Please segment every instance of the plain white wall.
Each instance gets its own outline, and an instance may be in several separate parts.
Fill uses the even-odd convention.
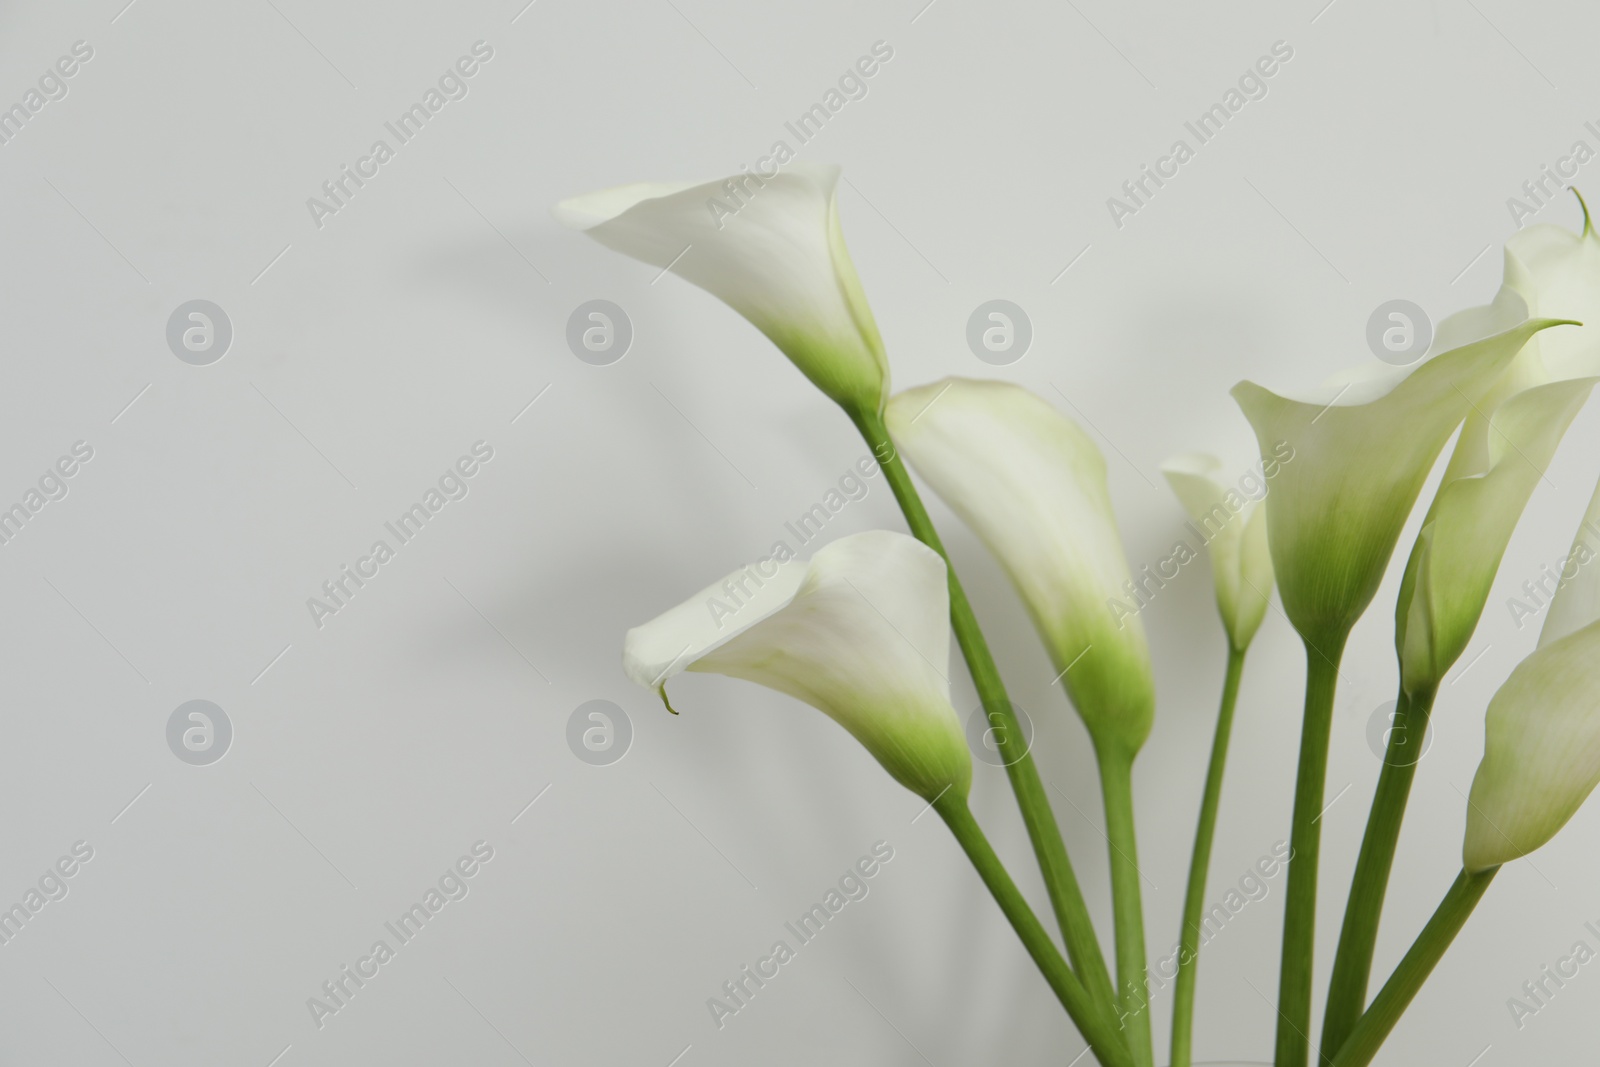
[[[0,105],[19,100],[79,40],[94,55],[1,151],[0,503],[9,506],[79,440],[94,456],[0,553],[0,656],[7,724],[0,759],[0,903],[18,901],[79,840],[94,854],[0,953],[0,1062],[11,1064],[892,1064],[1067,1063],[1083,1046],[944,829],[823,716],[765,690],[716,677],[684,677],[674,719],[620,673],[621,633],[765,549],[865,451],[842,416],[748,325],[703,293],[558,228],[547,207],[561,197],[624,181],[712,178],[753,162],[877,40],[894,56],[801,154],[846,166],[839,209],[902,386],[950,374],[996,374],[1070,401],[1102,438],[1133,565],[1163,556],[1183,521],[1156,468],[1173,451],[1208,448],[1244,470],[1254,441],[1226,391],[1243,376],[1289,390],[1366,359],[1366,317],[1385,299],[1411,298],[1438,318],[1493,294],[1513,195],[1599,120],[1591,7],[1482,0],[1270,4],[897,2],[742,5],[711,0],[388,2],[76,0],[0,7]],[[1550,1063],[1584,1054],[1600,980],[1584,971],[1519,1032],[1505,1002],[1600,919],[1591,806],[1543,852],[1506,870],[1381,1057],[1383,1063]],[[1459,681],[1446,685],[1407,823],[1377,961],[1386,974],[1452,878],[1487,696],[1533,643],[1504,600],[1565,550],[1595,477],[1600,413],[1583,414],[1529,506]],[[1146,612],[1161,695],[1156,730],[1136,768],[1151,948],[1173,943],[1223,656],[1206,570],[1194,566]],[[970,535],[934,507],[1017,700],[1038,722],[1037,755],[1097,922],[1111,936],[1098,793],[1084,738],[1010,589]],[[1211,880],[1213,899],[1287,833],[1302,672],[1298,640],[1274,613],[1248,661]],[[1378,761],[1365,740],[1371,712],[1392,695],[1391,578],[1353,640],[1338,701],[1329,788],[1319,960],[1325,973]],[[1197,1056],[1262,1060],[1271,1048],[1282,876],[1203,955]],[[831,926],[719,1032],[704,1003],[880,839],[895,857]],[[1105,202],[1279,40],[1294,59],[1136,215],[1114,226]],[[479,440],[494,448],[469,488],[319,629],[305,604]],[[452,902],[319,1029],[306,1004],[478,840],[494,850]],[[305,204],[479,40],[494,54],[425,128],[320,228]],[[966,348],[967,316],[996,297],[1026,309],[1035,339],[1020,363],[990,369]],[[978,766],[974,806],[1037,906],[1044,900],[1002,770]],[[635,335],[620,363],[591,367],[567,350],[567,316],[593,298],[623,306]],[[169,315],[195,298],[216,302],[232,321],[232,347],[209,367],[180,362],[165,341]],[[634,736],[621,762],[592,767],[568,748],[568,719],[590,699],[622,706]],[[231,749],[209,767],[179,761],[165,734],[176,707],[213,700],[233,723]],[[902,524],[880,478],[828,534]],[[1564,197],[1537,217],[1575,227],[1577,206]],[[1167,1032],[1169,992],[1157,997],[1157,1045]],[[955,706],[976,706],[959,670]]]

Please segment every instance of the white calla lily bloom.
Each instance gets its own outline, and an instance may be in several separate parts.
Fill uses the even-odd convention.
[[[1274,581],[1265,510],[1261,500],[1244,497],[1235,485],[1221,482],[1221,463],[1213,456],[1193,453],[1171,457],[1161,467],[1172,489],[1205,542],[1210,555],[1218,607],[1233,649],[1242,652],[1247,648],[1265,617]]]
[[[1082,430],[1029,390],[1004,382],[951,378],[894,395],[885,414],[894,442],[916,470],[979,537],[1003,566],[1027,607],[1069,695],[1098,746],[1111,745],[1131,758],[1148,735],[1154,711],[1154,686],[1145,632],[1136,613],[1114,611],[1132,582],[1111,504],[1103,455]]]
[[[1408,564],[1396,613],[1396,641],[1401,663],[1403,688],[1415,694],[1435,687],[1465,650],[1480,618],[1504,552],[1530,496],[1542,478],[1566,430],[1588,398],[1600,372],[1600,242],[1586,216],[1581,235],[1547,224],[1521,230],[1506,243],[1503,291],[1518,295],[1531,315],[1594,324],[1540,333],[1528,341],[1499,381],[1469,413]]]
[[[964,799],[970,786],[971,761],[961,725],[947,695],[950,636],[948,572],[943,558],[911,537],[887,531],[867,531],[827,544],[806,563],[766,561],[743,568],[655,619],[628,632],[624,647],[624,669],[635,682],[663,693],[666,682],[683,670],[716,673],[755,682],[795,697],[824,712],[856,737],[898,782],[930,801],[949,790]]]
[[[552,209],[556,218],[616,251],[678,275],[724,301],[769,337],[820,390],[850,411],[879,412],[888,392],[888,364],[881,337],[842,236],[836,196],[840,167],[795,161],[771,177],[745,172],[721,181],[683,184],[631,184],[565,200]]]
[[[1600,489],[1598,485],[1568,557],[1576,571],[1565,579],[1550,603],[1537,649],[1518,665],[1490,702],[1486,717],[1485,753],[1470,790],[1463,855],[1464,867],[1471,873],[1496,866],[1541,847],[1569,820],[1600,781],[1600,559]]]
[[[1367,364],[1325,386],[1316,400],[1288,400],[1252,382],[1242,382],[1231,391],[1255,430],[1264,462],[1286,442],[1297,458],[1277,478],[1266,502],[1272,560],[1285,612],[1305,641],[1323,651],[1338,647],[1375,595],[1400,533],[1431,468],[1452,432],[1495,384],[1530,337],[1562,320],[1529,318],[1519,295],[1505,289],[1493,305],[1461,312],[1440,323],[1431,355],[1411,372],[1381,372]]]

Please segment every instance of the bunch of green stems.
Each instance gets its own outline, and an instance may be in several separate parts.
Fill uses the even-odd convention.
[[[964,805],[934,803],[1100,1061],[1109,1067],[1154,1067],[1144,927],[1132,799],[1131,758],[1098,752],[1112,888],[1117,977],[1114,985],[1047,793],[981,628],[952,563],[949,574],[953,631],[991,726],[991,736],[1010,780],[1066,950],[1065,961]],[[1382,904],[1434,692],[1400,693],[1344,919],[1326,1012],[1318,1062],[1343,1067],[1367,1065],[1480,898],[1496,871],[1462,873],[1370,1008],[1366,997]],[[1290,841],[1289,877],[1283,939],[1276,1067],[1306,1067],[1310,1054],[1311,966],[1322,807],[1333,706],[1346,632],[1316,644],[1308,640],[1303,729]],[[1247,649],[1230,642],[1186,885],[1175,975],[1170,1067],[1191,1067],[1193,1026],[1205,890],[1234,716]],[[912,534],[950,561],[941,539],[880,417],[858,413],[853,420],[878,457]]]

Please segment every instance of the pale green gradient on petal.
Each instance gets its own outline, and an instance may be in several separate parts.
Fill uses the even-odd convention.
[[[1537,649],[1522,661],[1492,699],[1486,717],[1485,751],[1470,793],[1463,861],[1468,871],[1481,870],[1531,852],[1549,840],[1572,816],[1600,780],[1600,563],[1595,562],[1600,543],[1600,487],[1598,483],[1574,540],[1570,558],[1582,562],[1571,575],[1565,575],[1548,608]]]
[[[971,781],[970,755],[959,719],[949,702],[947,677],[950,639],[948,573],[942,557],[911,537],[887,531],[870,531],[837,540],[818,551],[807,565],[789,562],[729,615],[709,610],[710,598],[728,599],[727,582],[716,585],[627,634],[623,659],[630,678],[658,690],[679,670],[713,673],[749,680],[795,697],[823,711],[855,736],[898,782],[929,800],[949,790],[965,798]],[[734,572],[731,582],[760,569],[759,564]]]
[[[881,337],[844,241],[835,197],[840,168],[795,161],[770,179],[746,173],[704,184],[633,184],[565,200],[552,209],[557,220],[589,234],[607,247],[679,275],[724,301],[769,337],[820,390],[849,410],[880,411],[888,392],[888,364]]]
[[[1566,559],[1574,573],[1563,573],[1560,585],[1548,608],[1538,643],[1541,648],[1579,630],[1600,619],[1600,484],[1597,484]]]
[[[1542,224],[1514,234],[1505,247],[1505,279],[1497,305],[1519,297],[1530,315],[1587,323],[1533,336],[1512,361],[1507,370],[1469,412],[1407,567],[1396,612],[1396,642],[1401,662],[1403,687],[1414,694],[1435,687],[1466,647],[1479,620],[1506,547],[1531,494],[1541,480],[1565,432],[1589,396],[1600,369],[1600,241],[1587,224],[1581,234]]]
[[[1105,462],[1098,448],[1080,428],[1030,391],[1004,382],[951,378],[896,394],[887,405],[886,418],[896,445],[937,494],[974,530],[1001,563],[1025,603],[1069,695],[1096,742],[1132,756],[1147,737],[1153,717],[1154,689],[1147,642],[1139,616],[1111,605],[1126,602],[1125,584],[1131,580],[1107,485]]]
[[[1557,331],[1540,336],[1519,358],[1519,365],[1535,361],[1542,366],[1543,381],[1588,376],[1600,373],[1600,274],[1600,237],[1589,223],[1586,207],[1584,231],[1575,234],[1559,226],[1540,224],[1520,231],[1506,243],[1504,285],[1524,298],[1530,316],[1566,319],[1590,324],[1581,329]]]
[[[1514,670],[1491,702],[1487,713],[1485,753],[1471,788],[1462,863],[1469,872],[1483,870],[1527,854],[1547,842],[1569,820],[1600,780],[1600,623],[1594,623],[1538,649]]]
[[[1214,456],[1192,453],[1170,457],[1160,468],[1193,524],[1207,540],[1212,567],[1217,602],[1232,648],[1242,651],[1247,648],[1264,619],[1274,581],[1265,510],[1261,501],[1248,499],[1236,510],[1229,506],[1229,494],[1241,495],[1236,487],[1221,482],[1221,464]]]
[[[1383,391],[1367,390],[1374,398],[1353,405],[1337,394],[1320,404],[1286,399],[1248,381],[1232,391],[1255,431],[1265,461],[1281,441],[1293,448],[1295,458],[1276,477],[1266,503],[1272,557],[1285,612],[1302,636],[1315,647],[1335,647],[1370,603],[1420,489],[1450,434],[1493,385],[1528,339],[1559,320],[1528,320],[1434,356]],[[1498,309],[1478,309],[1468,316],[1481,328],[1496,328],[1521,309],[1514,295]],[[1465,331],[1448,320],[1439,330],[1441,337],[1457,337]]]
[[[1415,694],[1434,688],[1467,647],[1489,595],[1501,558],[1531,493],[1539,483],[1561,439],[1590,394],[1596,379],[1586,377],[1531,387],[1504,400],[1487,423],[1486,469],[1469,473],[1447,470],[1408,564],[1397,605],[1396,634],[1404,689]],[[1462,433],[1476,432],[1470,424]]]

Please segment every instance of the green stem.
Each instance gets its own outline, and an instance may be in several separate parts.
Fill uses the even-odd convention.
[[[879,413],[852,413],[853,419],[881,467],[913,535],[945,558],[948,568],[952,627],[977,691],[990,722],[1036,856],[1071,962],[1086,988],[1108,1018],[1115,1019],[1114,996],[1106,963],[1047,795],[989,649],[949,557]]]
[[[1146,969],[1147,965],[1140,881],[1142,876],[1138,866],[1132,790],[1132,754],[1097,750],[1103,792],[1113,899],[1120,1016],[1136,1066],[1152,1067],[1153,1055]]]
[[[1305,1067],[1309,1058],[1312,1000],[1312,976],[1321,822],[1329,741],[1339,663],[1347,634],[1343,632],[1322,651],[1306,640],[1307,670],[1301,742],[1292,820],[1281,957],[1275,1067]]]
[[[1109,1019],[1072,972],[999,859],[962,797],[946,792],[933,805],[968,856],[1025,947],[1104,1067],[1136,1067],[1113,1020]]]
[[[1472,874],[1462,871],[1428,922],[1332,1061],[1333,1067],[1367,1067],[1384,1041],[1477,905],[1499,868],[1495,867]]]
[[[1190,1067],[1192,1052],[1192,1026],[1204,896],[1232,724],[1246,651],[1230,645],[1224,683],[1194,844],[1185,899],[1176,978],[1171,1051],[1171,1067]]]
[[[1435,695],[1433,689],[1414,695],[1401,691],[1397,700],[1394,720],[1352,883],[1330,982],[1321,1045],[1323,1060],[1330,1060],[1349,1037],[1366,1005],[1366,996],[1384,900],[1408,799]]]

